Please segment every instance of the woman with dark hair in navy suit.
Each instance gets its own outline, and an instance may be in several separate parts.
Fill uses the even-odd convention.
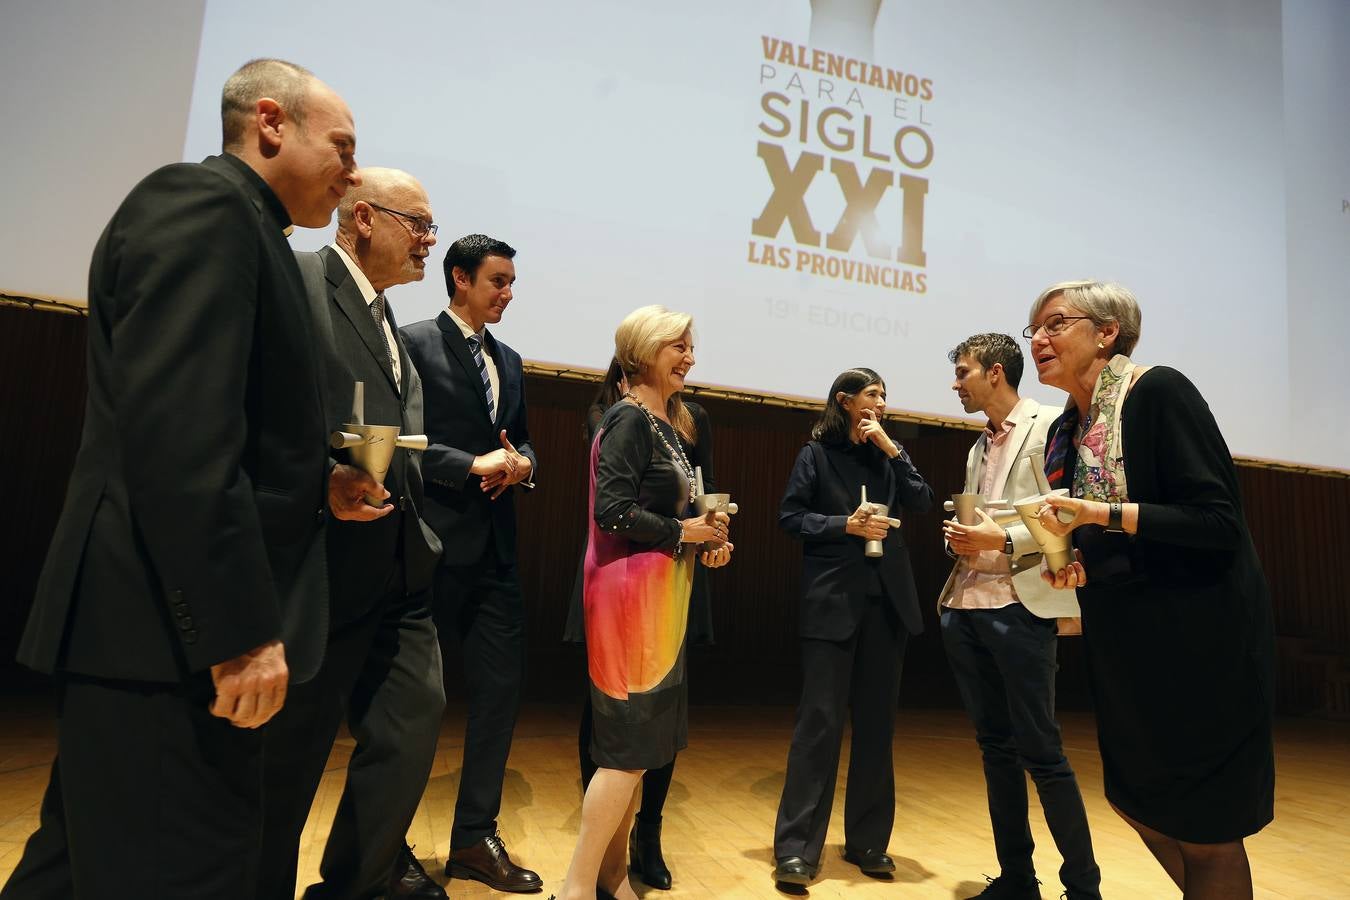
[[[883,379],[871,369],[853,368],[836,377],[811,440],[799,453],[780,507],[779,526],[805,545],[800,623],[803,687],[775,829],[775,878],[780,884],[807,885],[818,872],[831,810],[846,710],[851,712],[852,737],[845,811],[845,858],[869,875],[886,875],[896,867],[886,852],[894,820],[894,782],[891,747],[903,654],[908,635],[923,630],[908,553],[894,517],[904,512],[921,513],[931,508],[933,493],[901,447],[881,427],[887,393]],[[881,541],[882,556],[867,556],[865,544]],[[873,504],[888,506],[888,515],[876,514]]]

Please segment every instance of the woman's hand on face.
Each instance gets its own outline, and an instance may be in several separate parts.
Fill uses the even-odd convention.
[[[874,410],[866,409],[861,412],[861,418],[858,425],[860,440],[864,442],[870,441],[890,455],[898,452],[896,445],[886,432],[878,419]]]
[[[985,550],[1003,550],[1006,542],[1006,532],[982,509],[975,509],[981,520],[975,525],[963,525],[954,518],[943,523],[944,536],[952,551],[959,555],[972,555]]]
[[[1075,551],[1075,562],[1053,573],[1042,563],[1041,578],[1048,584],[1057,589],[1071,589],[1083,586],[1087,583],[1087,577],[1082,561],[1082,555],[1080,551]]]
[[[702,543],[707,541],[720,542],[728,540],[730,516],[725,512],[716,512],[713,516],[713,520],[710,524],[706,516],[695,516],[682,520],[681,543]]]
[[[728,542],[714,550],[701,553],[700,558],[704,566],[710,568],[717,568],[726,565],[730,562],[734,544]]]
[[[1062,495],[1051,494],[1045,498],[1045,502],[1037,513],[1040,524],[1050,533],[1059,536],[1065,535],[1082,525],[1091,524],[1104,524],[1107,505],[1096,501],[1089,501]],[[1058,514],[1061,509],[1072,515],[1071,520],[1067,523],[1061,520]]]
[[[881,540],[885,538],[891,522],[890,518],[873,515],[873,503],[862,503],[849,517],[846,523],[846,533],[868,540]]]

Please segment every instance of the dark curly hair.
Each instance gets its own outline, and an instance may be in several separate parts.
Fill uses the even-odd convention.
[[[949,362],[956,364],[962,355],[968,355],[975,359],[986,371],[996,364],[1001,364],[1008,384],[1014,389],[1018,388],[1024,369],[1024,357],[1016,340],[1008,335],[1000,333],[980,333],[972,336],[963,341],[948,353]]]

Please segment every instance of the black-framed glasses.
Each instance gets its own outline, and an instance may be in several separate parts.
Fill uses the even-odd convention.
[[[410,223],[410,229],[415,237],[422,238],[429,234],[435,236],[438,231],[438,224],[427,222],[423,217],[392,209],[367,201],[368,205],[374,208],[399,217],[406,220]]]
[[[1030,325],[1023,329],[1022,336],[1027,340],[1033,339],[1036,334],[1043,329],[1048,336],[1056,336],[1062,333],[1072,321],[1090,319],[1090,316],[1070,316],[1056,313],[1049,316],[1039,325]]]

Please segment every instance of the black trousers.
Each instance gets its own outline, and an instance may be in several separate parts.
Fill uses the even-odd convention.
[[[436,571],[434,611],[444,651],[459,657],[467,691],[467,716],[462,767],[450,843],[452,850],[465,848],[496,832],[506,767],[519,708],[525,669],[525,613],[515,563],[498,560],[490,540],[484,558],[469,566],[441,567]]]
[[[819,865],[831,814],[844,726],[847,717],[852,733],[845,802],[845,846],[861,850],[886,850],[894,822],[894,783],[892,740],[904,651],[908,635],[888,600],[871,596],[858,628],[846,642],[802,639],[803,689],[787,764],[786,776],[775,829],[774,858],[800,856],[813,866]]]
[[[1063,753],[1060,730],[1054,714],[1057,636],[1055,619],[1040,619],[1018,602],[996,609],[945,609],[941,615],[941,628],[948,659],[981,748],[995,849],[1003,876],[1030,885],[1035,879],[1032,855],[1034,844],[1028,822],[1028,798],[1025,771],[1035,784],[1048,827],[1063,860],[1059,875],[1070,899],[1099,898],[1100,872],[1094,857],[1088,821],[1075,775]]]
[[[426,593],[406,598],[400,572],[393,573],[376,608],[359,620],[340,627],[330,637],[322,669],[310,683],[291,687],[284,709],[266,726],[264,843],[258,897],[264,900],[294,900],[299,841],[341,721],[345,718],[356,745],[347,767],[346,781],[320,865],[321,883],[309,887],[304,897],[369,898],[382,896],[425,787],[434,757],[444,704],[440,651]]]
[[[229,900],[253,896],[260,851],[263,747],[261,731],[237,728],[207,712],[214,693],[209,676],[201,674],[178,686],[70,677],[61,685],[58,753],[42,805],[40,827],[30,838],[18,865],[0,894],[6,900],[60,900],[95,898],[217,898]]]

